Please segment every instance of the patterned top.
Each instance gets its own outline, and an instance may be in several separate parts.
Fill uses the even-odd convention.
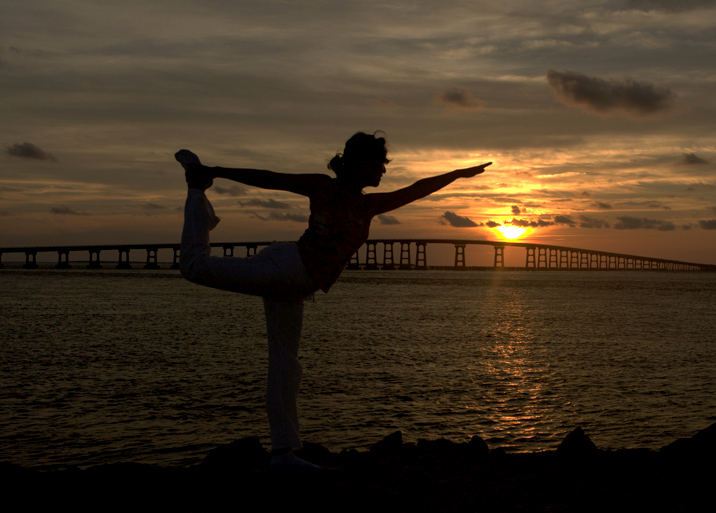
[[[326,293],[337,279],[353,254],[367,241],[371,220],[373,216],[370,195],[356,195],[338,186],[337,179],[331,179],[324,188],[319,189],[310,195],[310,211],[309,226],[297,243],[300,255],[309,274],[319,288]]]

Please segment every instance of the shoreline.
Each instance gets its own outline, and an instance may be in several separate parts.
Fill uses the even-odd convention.
[[[555,451],[507,454],[503,449],[492,450],[477,436],[467,443],[456,443],[443,439],[404,443],[400,432],[393,433],[363,453],[352,449],[334,453],[319,444],[308,444],[296,454],[325,468],[320,472],[268,471],[270,455],[256,438],[245,438],[213,449],[200,464],[187,467],[163,467],[149,464],[119,463],[50,471],[37,470],[0,462],[0,477],[7,488],[4,511],[33,511],[42,508],[70,508],[74,511],[220,511],[225,509],[259,511],[428,511],[565,511],[713,511],[712,484],[716,478],[716,423],[689,438],[677,440],[657,451],[643,449],[600,450],[579,427],[570,433]]]

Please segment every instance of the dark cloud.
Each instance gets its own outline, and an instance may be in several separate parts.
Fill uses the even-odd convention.
[[[243,207],[258,207],[272,209],[290,209],[291,207],[289,204],[282,202],[277,201],[273,199],[266,199],[266,200],[256,198],[245,202],[238,201],[239,205]]]
[[[514,204],[511,208],[512,213],[515,215],[519,215],[521,211],[519,207],[515,205]]]
[[[166,210],[168,208],[164,206],[159,204],[153,203],[146,203],[141,206],[141,207],[145,212],[147,215],[151,215],[153,213],[160,211]]]
[[[542,220],[534,221],[513,218],[512,220],[505,223],[513,226],[537,228],[553,226],[555,225],[555,222]]]
[[[90,215],[86,212],[82,211],[76,211],[66,206],[59,207],[52,207],[50,210],[51,213],[61,215],[74,215],[85,216]]]
[[[7,211],[0,211],[0,217],[6,217],[14,215],[11,212]]]
[[[270,212],[268,216],[263,216],[258,214],[254,212],[250,212],[252,216],[262,221],[288,221],[293,222],[304,223],[308,222],[308,216],[303,214],[282,213],[274,212]]]
[[[687,187],[685,190],[688,192],[704,191],[702,190],[713,191],[716,187],[716,186],[707,183],[699,182],[695,182]]]
[[[689,165],[699,165],[708,164],[709,162],[697,156],[693,153],[683,153],[681,158],[679,161],[680,164]]]
[[[716,230],[716,219],[711,219],[713,220],[702,220],[698,221],[699,226],[704,229],[709,230]]]
[[[594,207],[604,210],[612,209],[613,207],[612,205],[607,203],[596,201],[594,203]]]
[[[467,227],[477,227],[478,225],[473,221],[467,217],[457,215],[453,212],[447,211],[440,218],[441,224],[448,224],[454,227],[462,228]]]
[[[707,210],[711,212],[712,213],[716,214],[716,206],[711,206],[710,208],[709,206]]]
[[[587,191],[583,191],[581,194],[581,196],[586,197],[591,197],[591,193],[590,193]]]
[[[51,153],[47,153],[37,146],[28,142],[16,143],[6,147],[6,153],[9,155],[22,158],[53,161],[55,162],[58,160]]]
[[[709,9],[715,7],[716,3],[712,0],[626,0],[627,7],[646,11],[657,10],[671,12],[681,12],[699,9]]]
[[[17,192],[20,190],[18,189],[12,188],[7,186],[0,186],[0,192]]]
[[[154,203],[147,203],[142,205],[142,208],[146,210],[163,210],[167,208],[167,207]]]
[[[398,108],[398,104],[392,100],[387,99],[383,97],[380,97],[374,102],[380,107],[391,109],[395,109]]]
[[[571,226],[569,227],[574,227],[576,223],[570,216],[560,215],[558,215],[553,218],[555,224],[563,224]]]
[[[609,228],[610,224],[603,220],[582,215],[580,218],[580,228]]]
[[[378,219],[381,225],[392,225],[401,224],[399,220],[393,216],[388,215],[384,214],[379,214]]]
[[[571,71],[558,71],[550,68],[547,74],[548,82],[558,100],[568,106],[577,107],[587,112],[602,115],[620,115],[641,118],[663,113],[672,108],[676,95],[669,90],[647,82],[636,81],[628,77],[621,81],[612,79],[607,80]]]
[[[501,223],[490,220],[486,222],[485,225],[491,228],[494,228],[502,225]]]
[[[640,229],[655,229],[661,231],[671,231],[676,229],[676,227],[673,223],[666,221],[652,219],[629,217],[631,216],[618,217],[619,222],[614,225],[615,229],[623,230]]]
[[[468,90],[460,87],[454,87],[441,91],[435,98],[435,103],[457,109],[464,110],[478,111],[484,109],[484,103],[476,98],[475,99]]]
[[[219,186],[215,186],[211,189],[219,194],[233,196],[233,197],[242,196],[246,195],[246,189],[236,185],[235,185],[228,188],[224,188]]]

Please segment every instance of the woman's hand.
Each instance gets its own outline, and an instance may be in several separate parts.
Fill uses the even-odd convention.
[[[175,154],[175,159],[185,168],[185,177],[189,188],[195,188],[203,191],[212,186],[213,182],[214,174],[212,169],[202,165],[199,159],[195,154],[188,150],[183,149]]]
[[[483,173],[486,167],[492,165],[492,161],[478,166],[461,169],[455,171],[459,177],[464,178],[470,178],[482,173]]]

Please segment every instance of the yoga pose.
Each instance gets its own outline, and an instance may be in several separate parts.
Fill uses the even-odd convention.
[[[385,138],[359,132],[349,139],[342,154],[337,154],[328,165],[337,178],[322,174],[287,174],[255,169],[234,169],[203,166],[196,155],[187,150],[178,151],[175,158],[185,167],[188,187],[181,251],[181,272],[186,279],[201,285],[262,297],[264,301],[269,351],[269,364],[266,399],[272,443],[272,468],[281,467],[319,468],[294,456],[293,450],[301,448],[296,402],[302,370],[297,357],[302,324],[304,299],[319,290],[328,291],[355,252],[367,241],[372,218],[420,199],[448,185],[458,178],[471,178],[483,172],[488,163],[420,180],[405,188],[393,192],[364,194],[363,189],[368,186],[377,187],[388,163]],[[305,196],[310,200],[309,226],[298,242],[273,244],[250,258],[210,257],[209,233],[219,222],[204,192],[216,178],[224,178],[258,188],[287,191]]]

